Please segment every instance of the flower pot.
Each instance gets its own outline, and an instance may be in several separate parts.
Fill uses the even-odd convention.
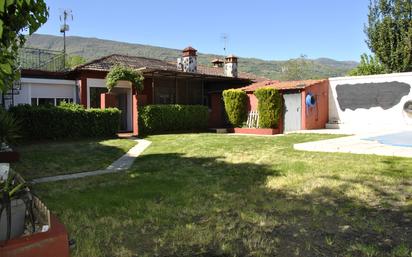
[[[0,163],[10,163],[17,162],[19,159],[19,153],[14,151],[2,151],[4,152],[0,152]]]
[[[26,206],[23,200],[19,199],[13,199],[10,201],[11,207],[11,214],[10,239],[12,239],[21,236],[24,232],[25,222]],[[0,215],[0,241],[8,240],[7,235],[7,216],[6,209],[3,209]],[[0,203],[0,207],[4,207],[1,205]]]

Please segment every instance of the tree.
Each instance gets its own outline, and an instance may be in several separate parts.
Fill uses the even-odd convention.
[[[313,64],[313,61],[308,60],[306,55],[301,55],[299,58],[293,59],[288,60],[282,70],[282,80],[290,81],[291,80],[300,80],[307,79],[312,76],[311,75],[310,69]]]
[[[43,24],[47,21],[48,15],[48,8],[46,4],[43,0],[0,0],[0,92],[8,90],[12,84],[14,80],[18,79],[20,75],[18,69],[16,61],[18,53],[18,48],[24,45],[25,41],[25,36],[23,32],[28,31],[29,36],[33,33]]]
[[[388,72],[397,72],[412,71],[412,0],[370,0],[368,19],[368,23],[365,27],[365,32],[368,38],[366,42],[371,50],[380,61]]]
[[[351,76],[368,75],[381,74],[385,73],[385,68],[381,63],[376,57],[372,55],[362,54],[360,64],[355,68],[350,71],[349,71],[348,75]]]
[[[86,63],[86,59],[84,57],[77,55],[70,55],[66,60],[66,67],[73,68],[79,65]]]

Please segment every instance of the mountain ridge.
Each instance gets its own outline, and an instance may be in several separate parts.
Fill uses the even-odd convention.
[[[181,54],[181,50],[135,43],[130,43],[112,40],[102,39],[92,37],[66,36],[66,47],[68,55],[79,55],[83,57],[88,61],[102,57],[113,53],[139,56],[158,59],[166,61],[175,61]],[[288,62],[284,60],[264,60],[256,58],[243,57],[239,57],[239,70],[272,79],[282,79],[285,64]],[[308,78],[324,78],[345,75],[350,70],[356,67],[357,63],[353,61],[338,61],[330,58],[323,57],[308,61],[312,62],[308,72]],[[29,47],[53,50],[63,50],[63,41],[62,37],[52,35],[38,34],[34,34],[28,38],[25,46]],[[202,65],[211,66],[211,60],[217,58],[222,58],[222,55],[198,52],[198,63]]]

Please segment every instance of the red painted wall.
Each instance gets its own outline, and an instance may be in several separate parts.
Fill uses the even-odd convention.
[[[256,111],[258,108],[258,101],[256,97],[253,93],[254,92],[249,92],[247,93],[248,99],[247,108],[248,112],[251,111]]]
[[[138,111],[139,97],[137,92],[134,87],[132,93],[132,112],[133,136],[138,136],[139,132],[138,119]]]
[[[329,81],[327,80],[321,83],[311,86],[304,89],[301,94],[302,100],[302,129],[318,129],[325,128],[325,126],[328,121],[328,95]],[[307,108],[306,103],[306,95],[311,92],[316,98],[316,106]]]
[[[141,100],[140,105],[146,105],[153,104],[153,94],[152,83],[152,79],[150,78],[145,78],[143,84],[144,84],[144,88],[142,92],[139,95],[139,100]]]
[[[82,76],[79,82],[79,88],[80,104],[84,106],[85,107],[87,107],[87,78]]]
[[[110,108],[118,107],[118,101],[117,96],[109,93],[102,93],[100,96],[101,105],[101,109]]]
[[[222,96],[221,93],[212,93],[210,96],[210,102],[211,108],[209,111],[209,127],[212,128],[218,128],[223,126],[222,108],[223,108],[222,102],[221,100]]]

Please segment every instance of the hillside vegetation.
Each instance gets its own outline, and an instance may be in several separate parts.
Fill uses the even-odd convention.
[[[87,60],[90,60],[114,53],[140,56],[159,59],[169,61],[175,61],[181,54],[181,50],[138,44],[134,44],[94,38],[90,38],[74,36],[67,37],[67,52],[71,55],[78,55],[83,57]],[[310,60],[310,65],[306,67],[305,79],[316,78],[324,78],[344,75],[358,64],[352,61],[338,61],[326,58],[320,58],[318,59]],[[241,71],[248,72],[271,79],[280,79],[284,78],[285,66],[287,61],[269,61],[253,58],[239,58],[239,68]],[[59,50],[63,49],[63,37],[48,35],[35,34],[27,40],[26,46],[29,47],[55,50]],[[217,55],[198,53],[198,62],[203,65],[211,65],[210,61],[215,58],[222,57]]]

